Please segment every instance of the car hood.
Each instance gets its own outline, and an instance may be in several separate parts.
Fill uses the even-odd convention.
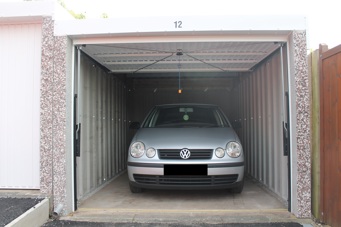
[[[137,131],[133,141],[140,141],[144,143],[148,147],[153,147],[157,149],[171,149],[169,148],[178,149],[187,148],[202,149],[206,149],[210,148],[214,149],[217,147],[222,147],[224,148],[229,141],[239,141],[239,140],[235,132],[232,128],[142,128]]]

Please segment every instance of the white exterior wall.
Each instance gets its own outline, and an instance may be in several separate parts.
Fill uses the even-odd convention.
[[[38,189],[40,186],[40,128],[40,86],[41,64],[41,23],[37,22],[31,23],[5,24],[0,22],[0,127],[0,188],[17,188]]]

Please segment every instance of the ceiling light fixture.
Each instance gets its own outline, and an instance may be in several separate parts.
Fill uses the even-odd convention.
[[[176,54],[178,57],[178,80],[179,84],[178,89],[178,94],[181,94],[182,93],[181,82],[181,72],[180,74],[181,64],[180,59],[183,54],[182,50],[180,49],[178,49],[176,53]]]

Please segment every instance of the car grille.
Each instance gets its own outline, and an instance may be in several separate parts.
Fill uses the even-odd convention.
[[[147,175],[133,174],[134,178],[137,183],[155,185],[173,185],[194,186],[217,185],[224,185],[231,184],[236,182],[238,178],[238,174],[227,175],[205,176],[171,176]]]
[[[191,154],[191,155],[188,159],[188,160],[195,159],[211,159],[212,157],[213,150],[211,149],[189,149]],[[181,149],[159,149],[158,151],[159,159],[183,159],[180,157],[180,153]]]

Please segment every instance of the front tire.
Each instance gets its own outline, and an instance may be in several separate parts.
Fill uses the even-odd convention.
[[[131,184],[129,184],[130,188],[130,191],[133,193],[139,193],[143,192],[143,189],[139,187],[134,186]]]

